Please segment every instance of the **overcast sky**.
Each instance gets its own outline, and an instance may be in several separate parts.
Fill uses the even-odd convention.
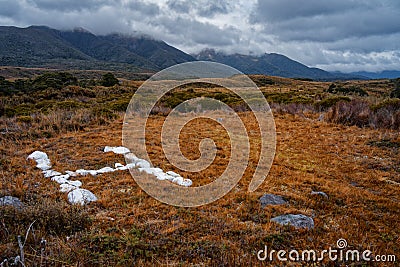
[[[198,52],[206,47],[229,53],[256,54],[276,52],[286,55],[307,65],[331,71],[338,70],[346,72],[362,70],[375,71],[395,69],[400,71],[400,0],[224,0],[50,0],[0,0],[0,25],[28,26],[33,25],[45,25],[59,29],[71,29],[75,27],[82,27],[96,34],[105,34],[113,32],[132,33],[144,33],[166,42],[188,53]]]

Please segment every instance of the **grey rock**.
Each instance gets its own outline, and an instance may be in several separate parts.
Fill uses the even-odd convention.
[[[321,191],[313,191],[312,190],[311,195],[319,196],[324,198],[327,199],[329,198],[327,194]]]
[[[289,225],[293,226],[298,229],[300,228],[304,228],[313,229],[314,227],[314,222],[312,218],[301,214],[285,214],[287,215],[283,215],[272,218],[270,221],[283,225]]]
[[[287,202],[282,196],[271,194],[264,194],[260,199],[261,206],[264,208],[265,206],[270,205],[277,205],[286,204]]]
[[[5,196],[0,198],[0,206],[12,206],[18,209],[22,209],[23,207],[23,203],[18,198],[10,196]]]
[[[350,185],[355,187],[362,188],[363,188],[360,184],[354,181],[349,183],[351,184]]]

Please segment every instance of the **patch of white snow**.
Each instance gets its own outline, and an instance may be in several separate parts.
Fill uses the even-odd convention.
[[[45,153],[41,151],[35,151],[28,156],[27,159],[31,159],[35,160],[37,164],[36,167],[42,170],[42,171],[49,170],[51,167],[51,163],[46,153]]]
[[[77,188],[72,191],[68,193],[68,201],[72,204],[77,204],[84,205],[94,201],[97,201],[97,197],[91,192],[89,190]]]
[[[77,189],[77,187],[73,185],[69,184],[61,184],[60,187],[60,192],[67,193],[73,190]]]
[[[43,171],[42,172],[45,178],[49,178],[55,176],[62,175],[62,173],[56,171],[49,169],[51,170],[47,170]]]
[[[116,154],[125,154],[130,153],[130,150],[128,148],[120,146],[118,147],[113,147],[107,146],[104,148],[104,152],[112,152]]]

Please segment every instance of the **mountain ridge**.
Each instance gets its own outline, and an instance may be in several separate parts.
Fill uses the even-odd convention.
[[[167,67],[180,63],[190,61],[196,61],[193,57],[161,41],[142,36],[137,37],[131,36],[127,36],[116,38],[117,35],[96,35],[82,28],[77,28],[73,30],[67,30],[63,31],[50,28],[46,26],[31,26],[24,28],[20,28],[13,26],[0,26],[0,65],[4,66],[39,67],[71,68],[84,69],[115,69],[122,70],[127,68],[134,71],[143,70],[155,72]],[[140,55],[145,50],[136,51],[120,44],[123,39],[129,40],[131,43],[135,42],[140,44],[145,43],[147,47],[146,54]]]
[[[279,76],[289,78],[306,78],[318,80],[352,79],[363,79],[367,78],[360,75],[356,75],[340,73],[332,73],[316,68],[311,68],[301,63],[291,59],[283,55],[275,53],[265,53],[259,56],[238,54],[226,54],[222,52],[217,52],[213,49],[205,49],[199,53],[192,55],[198,60],[207,60],[221,63],[229,65],[247,74],[265,74],[273,76]]]
[[[304,78],[316,80],[368,79],[360,74],[348,74],[328,72],[317,68],[311,68],[299,62],[293,60],[283,55],[274,53],[266,53],[259,56],[236,54],[229,55],[210,49],[206,49],[195,55],[190,55],[162,41],[143,35],[138,36],[116,33],[105,35],[96,35],[83,28],[76,28],[72,30],[59,30],[44,26],[31,26],[24,28],[20,28],[13,26],[0,26],[0,66],[40,67],[64,69],[88,69],[111,70],[121,70],[137,72],[156,72],[176,64],[199,60],[205,60],[219,62],[233,67],[246,74],[259,74],[292,78]]]
[[[372,72],[362,71],[349,73],[352,75],[359,75],[367,77],[371,79],[393,79],[400,78],[400,71],[394,70],[383,70],[385,71],[376,72]]]

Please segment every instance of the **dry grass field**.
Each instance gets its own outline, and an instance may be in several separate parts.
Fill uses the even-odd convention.
[[[266,246],[275,249],[312,249],[321,250],[336,246],[336,240],[345,238],[350,249],[370,250],[376,255],[396,255],[400,261],[400,152],[399,129],[392,124],[385,128],[356,123],[335,121],[335,103],[331,107],[317,104],[339,96],[327,91],[332,83],[315,82],[256,76],[256,80],[273,108],[277,137],[276,154],[268,177],[258,190],[252,193],[247,192],[257,156],[256,145],[252,146],[249,164],[244,176],[235,188],[218,201],[197,208],[183,208],[166,205],[147,195],[136,183],[128,171],[123,171],[78,177],[84,188],[91,190],[99,200],[83,207],[68,204],[66,194],[59,192],[59,185],[47,178],[26,158],[32,151],[41,150],[48,154],[55,170],[98,169],[107,166],[113,167],[116,162],[124,163],[124,156],[103,152],[104,146],[121,146],[123,111],[113,110],[112,115],[101,113],[102,118],[87,115],[93,104],[108,105],[119,100],[116,96],[130,97],[140,82],[128,81],[120,87],[104,88],[98,87],[98,91],[112,93],[87,97],[83,91],[69,97],[67,101],[77,101],[83,105],[72,109],[56,109],[49,112],[2,117],[0,187],[0,196],[11,195],[20,198],[26,205],[22,211],[9,207],[0,207],[0,260],[10,259],[6,266],[11,266],[11,260],[20,253],[16,236],[24,237],[29,226],[33,222],[24,249],[26,266],[282,266],[280,262],[259,262],[256,253]],[[210,167],[199,173],[182,172],[167,161],[160,145],[160,129],[166,115],[161,112],[151,116],[148,121],[147,145],[152,162],[164,170],[172,170],[193,181],[195,186],[210,183],[224,171],[230,155],[229,138],[218,124],[209,120],[194,121],[182,130],[180,143],[183,155],[193,159],[199,157],[198,145],[202,138],[213,138],[218,148],[217,158]],[[372,106],[384,102],[390,91],[390,81],[356,81],[340,84],[341,87],[354,86],[369,93],[362,98]],[[314,219],[315,228],[310,230],[277,225],[269,220],[273,217],[290,213],[307,215]],[[250,112],[241,110],[240,115],[246,126],[252,144],[257,144],[258,130]],[[259,199],[265,192],[280,195],[287,199],[287,204],[261,207]],[[395,266],[399,263],[359,263],[351,266]],[[218,89],[198,88],[209,94],[224,94]],[[324,191],[329,198],[311,195],[311,191]],[[325,266],[347,266],[342,262],[324,262]],[[227,102],[239,109],[240,103],[226,97]],[[306,266],[312,264],[302,262],[284,266]],[[358,100],[360,95],[340,96]],[[14,96],[15,107],[19,100]]]

